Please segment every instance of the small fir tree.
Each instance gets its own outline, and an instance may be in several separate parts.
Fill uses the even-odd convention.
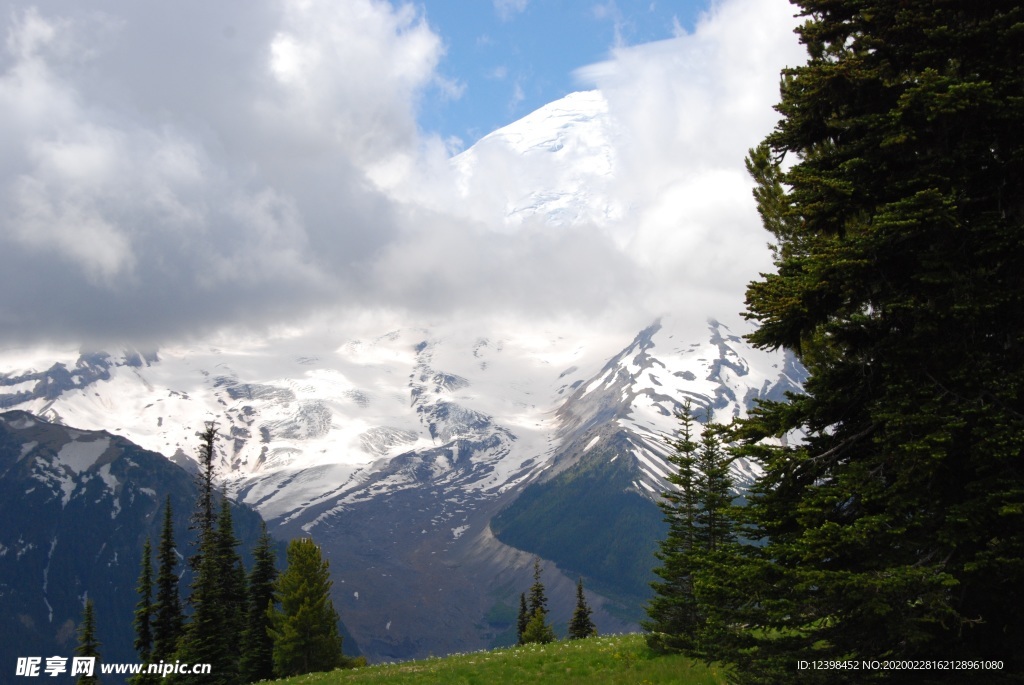
[[[678,438],[669,441],[676,453],[669,459],[678,469],[668,479],[677,489],[665,493],[661,505],[670,529],[656,554],[663,564],[654,571],[663,580],[651,583],[656,595],[648,605],[649,620],[642,625],[651,632],[648,642],[653,649],[664,651],[682,651],[705,658],[714,658],[721,643],[727,636],[725,624],[729,610],[719,606],[728,595],[729,587],[712,572],[728,564],[737,553],[735,542],[737,525],[732,500],[731,455],[722,442],[723,427],[707,422],[699,444],[692,439],[692,419],[688,404],[679,416],[680,428]]]
[[[547,623],[547,601],[545,589],[541,580],[542,569],[539,558],[534,559],[534,582],[530,589],[528,604],[528,619],[522,633],[521,644],[536,643],[545,643],[553,641],[555,637],[552,627]]]
[[[578,579],[576,594],[577,596],[576,606],[568,627],[568,635],[569,639],[581,639],[597,635],[597,629],[591,617],[592,611],[585,599],[582,577]]]
[[[83,613],[83,618],[78,633],[78,645],[75,651],[76,656],[94,658],[92,675],[80,674],[76,682],[77,685],[97,685],[101,682],[98,676],[100,655],[99,649],[101,645],[96,636],[96,628],[93,601],[87,598]]]
[[[274,641],[273,655],[276,675],[283,677],[330,670],[346,664],[342,651],[342,638],[338,631],[338,615],[330,598],[331,581],[328,562],[322,558],[320,549],[311,539],[295,539],[290,542],[287,551],[287,569],[278,577],[275,588],[275,598],[281,609],[272,609],[270,634]]]
[[[733,495],[732,491],[733,481],[730,473],[731,457],[722,444],[721,433],[724,429],[709,422],[704,429],[696,462],[699,505],[694,531],[699,548],[705,552],[717,552],[735,541],[735,525],[732,510]]]
[[[521,592],[520,598],[517,622],[517,644],[521,645],[524,644],[523,637],[529,621],[529,613],[527,605],[526,594]]]
[[[537,609],[531,616],[524,631],[522,643],[525,644],[535,643],[546,644],[552,642],[556,639],[553,629],[546,621],[546,612]]]
[[[541,580],[542,569],[539,558],[535,558],[533,575],[534,581],[530,589],[528,607],[530,616],[540,612],[547,613],[547,601],[545,588]]]
[[[270,627],[270,610],[273,604],[274,585],[278,575],[272,541],[265,524],[262,524],[262,532],[257,545],[253,552],[254,562],[248,580],[248,603],[246,624],[242,639],[242,654],[240,668],[243,682],[253,682],[272,679],[274,675],[273,650],[273,640],[268,631]]]

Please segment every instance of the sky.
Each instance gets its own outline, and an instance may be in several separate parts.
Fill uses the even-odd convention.
[[[0,349],[47,344],[158,346],[232,330],[255,334],[385,313],[396,320],[552,319],[575,324],[615,321],[625,326],[696,302],[703,313],[741,308],[743,284],[770,265],[743,168],[743,155],[774,126],[779,68],[802,61],[791,6],[784,0],[718,0],[702,3],[507,0],[402,4],[380,0],[235,0],[140,3],[133,0],[53,0],[42,5],[12,0],[0,19]],[[616,167],[602,189],[629,212],[613,222],[556,227],[532,222],[512,230],[500,223],[504,179],[544,173],[535,158],[481,155],[471,183],[453,169],[450,157],[492,130],[574,90],[599,89],[607,99]],[[466,195],[469,186],[491,189],[486,194]]]
[[[423,5],[426,22],[442,37],[444,48],[435,89],[425,95],[418,118],[424,129],[437,132],[457,149],[581,87],[574,74],[578,68],[608,59],[614,49],[672,38],[693,29],[700,14],[708,8],[708,0],[685,0],[673,2],[645,0],[613,0],[601,2],[581,0],[502,0],[467,2],[430,0]]]

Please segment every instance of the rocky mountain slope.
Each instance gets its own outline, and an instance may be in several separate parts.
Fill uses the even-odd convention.
[[[141,449],[122,437],[101,431],[87,431],[47,422],[20,410],[0,414],[0,560],[0,631],[6,637],[0,645],[0,661],[12,668],[18,656],[72,656],[77,642],[77,630],[86,597],[94,601],[98,638],[103,644],[102,654],[108,662],[137,662],[132,625],[142,548],[147,537],[157,547],[166,497],[170,497],[175,515],[175,538],[182,556],[191,554],[193,535],[188,522],[195,505],[196,491],[193,476],[161,455]],[[235,507],[233,517],[244,556],[248,555],[260,535],[259,516],[247,507]],[[182,580],[186,588],[191,576],[186,572]]]

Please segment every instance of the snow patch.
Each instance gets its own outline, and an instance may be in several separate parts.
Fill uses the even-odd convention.
[[[119,497],[117,495],[117,488],[120,482],[110,471],[111,464],[104,464],[98,471],[100,477],[103,481],[113,500],[111,515],[111,519],[115,519],[121,511],[121,505]]]
[[[101,437],[91,441],[73,440],[62,447],[57,456],[57,462],[65,466],[77,475],[94,465],[97,459],[109,448],[110,440],[106,437]]]
[[[117,487],[121,482],[111,472],[111,464],[108,463],[103,465],[98,471],[98,475],[102,479],[106,486],[112,493],[116,492]],[[143,491],[148,491],[154,495],[155,495],[155,491],[144,488]]]
[[[70,500],[78,484],[73,480],[69,478],[65,478],[60,480],[60,488],[62,492],[62,508],[65,507]]]
[[[667,479],[669,474],[667,469],[663,464],[659,464],[652,458],[640,450],[633,448],[634,455],[648,473],[656,478],[663,480]]]

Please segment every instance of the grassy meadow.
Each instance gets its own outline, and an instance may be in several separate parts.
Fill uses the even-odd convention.
[[[440,683],[448,685],[567,685],[574,684],[597,685],[627,684],[632,685],[721,685],[726,682],[721,667],[706,665],[678,655],[656,655],[647,648],[643,635],[634,634],[621,636],[605,636],[573,641],[562,641],[546,645],[532,645],[393,664],[380,664],[352,670],[304,675],[278,681],[278,685],[422,685]]]

